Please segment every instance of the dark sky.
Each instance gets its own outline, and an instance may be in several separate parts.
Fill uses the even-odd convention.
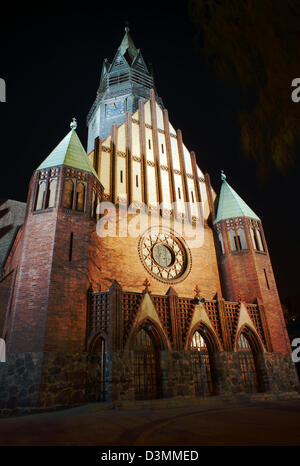
[[[0,125],[1,131],[0,148],[2,169],[1,174],[0,197],[25,201],[29,182],[32,173],[69,130],[69,123],[74,115],[78,121],[78,133],[85,147],[87,137],[86,116],[94,100],[99,81],[103,58],[112,59],[124,35],[124,24],[127,19],[135,45],[140,48],[145,59],[153,64],[156,87],[169,113],[170,120],[173,126],[182,130],[184,143],[191,150],[195,150],[200,168],[210,174],[213,186],[218,193],[220,186],[220,169],[224,170],[227,175],[227,181],[262,219],[281,298],[299,293],[298,277],[299,247],[298,239],[299,223],[298,205],[299,195],[299,160],[286,178],[275,172],[262,182],[257,178],[255,164],[242,156],[239,140],[239,127],[237,114],[244,104],[241,92],[236,83],[222,83],[204,58],[201,49],[194,46],[194,25],[189,21],[186,2],[164,2],[104,2],[113,6],[104,6],[100,1],[97,8],[90,3],[80,7],[71,3],[48,7],[41,4],[16,8],[1,17],[1,40],[0,77],[5,79],[7,86],[7,103],[0,103]]]

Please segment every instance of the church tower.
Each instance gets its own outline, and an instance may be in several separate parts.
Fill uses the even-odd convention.
[[[111,63],[106,58],[103,63],[99,86],[96,99],[93,104],[87,118],[88,132],[88,153],[94,149],[94,142],[96,137],[100,137],[101,141],[109,135],[111,131],[112,124],[119,125],[125,121],[127,111],[134,113],[138,107],[138,102],[141,98],[145,102],[149,97],[149,91],[151,88],[155,89],[152,66],[145,61],[140,50],[136,48],[132,39],[129,33],[129,28],[126,26],[124,37]],[[157,100],[162,107],[162,101],[155,91]]]
[[[222,172],[221,176],[222,181],[216,218],[214,222],[220,245],[220,253],[219,261],[222,272],[225,298],[230,301],[237,301],[241,299],[249,303],[259,302],[263,308],[269,331],[270,345],[275,352],[290,352],[290,346],[284,320],[266,241],[261,220],[233,189],[226,180],[226,175]]]
[[[85,343],[85,326],[86,316],[84,312],[86,291],[88,287],[87,275],[89,237],[95,225],[93,206],[93,198],[101,195],[101,186],[97,176],[90,164],[85,151],[76,133],[76,122],[72,121],[71,130],[34,172],[29,189],[27,208],[19,254],[20,262],[15,270],[14,299],[11,305],[6,334],[9,353],[53,351],[83,351]]]

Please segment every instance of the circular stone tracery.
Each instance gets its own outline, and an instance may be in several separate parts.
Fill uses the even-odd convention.
[[[150,229],[140,238],[139,247],[139,252],[142,263],[148,272],[158,280],[169,283],[183,278],[191,261],[190,254],[184,244],[184,240],[180,239],[168,230],[162,229]]]

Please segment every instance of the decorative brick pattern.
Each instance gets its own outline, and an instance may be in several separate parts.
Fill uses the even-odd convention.
[[[187,298],[179,298],[178,301],[179,307],[180,323],[181,329],[182,341],[185,342],[192,319],[195,306],[193,299]]]
[[[246,305],[248,313],[251,318],[256,329],[261,339],[265,346],[266,348],[266,340],[264,332],[260,313],[257,305],[255,304],[248,304]]]
[[[170,341],[171,343],[173,339],[171,323],[171,317],[170,313],[169,300],[167,296],[161,296],[153,295],[152,298],[154,305],[155,308],[159,316],[161,322],[163,326]]]
[[[225,308],[226,318],[228,325],[231,341],[232,347],[234,344],[234,342],[238,323],[240,306],[239,307],[239,303],[229,302],[225,302]]]
[[[217,303],[215,300],[206,300],[204,304],[208,315],[210,319],[214,329],[220,341],[223,342],[223,337],[222,333],[221,328],[219,313]]]
[[[124,332],[123,341],[125,345],[127,339],[137,312],[139,308],[142,299],[142,295],[138,293],[128,292],[124,292],[126,293],[122,293],[122,310],[123,320]]]

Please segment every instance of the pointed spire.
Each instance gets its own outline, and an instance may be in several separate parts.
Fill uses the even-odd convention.
[[[260,220],[258,216],[254,212],[243,200],[233,189],[226,181],[226,176],[223,170],[221,172],[221,177],[222,183],[219,198],[216,220],[215,219],[214,223],[231,218],[242,217],[246,217],[251,218],[256,220]]]
[[[57,166],[64,165],[74,168],[82,170],[93,173],[98,179],[98,176],[91,164],[78,136],[75,130],[77,127],[77,122],[74,117],[70,124],[71,130],[61,141],[38,167],[38,170]]]
[[[135,59],[139,52],[134,43],[129,33],[129,28],[127,25],[125,28],[125,34],[119,48],[120,53],[121,53],[130,65],[131,65],[134,59]]]

